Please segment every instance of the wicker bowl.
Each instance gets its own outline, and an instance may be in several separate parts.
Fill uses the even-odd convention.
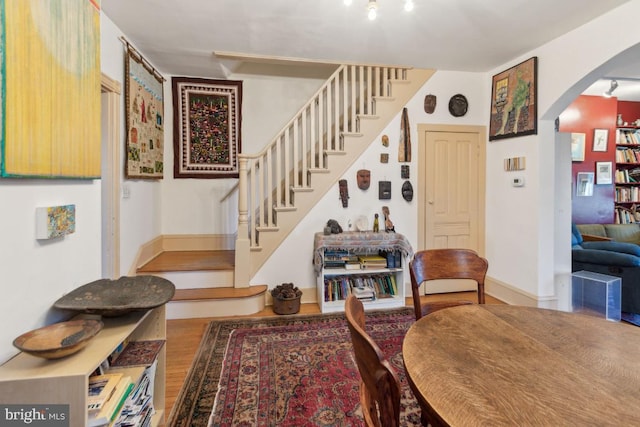
[[[298,313],[300,309],[300,305],[301,297],[296,297],[292,298],[273,298],[273,309],[274,313],[279,314],[287,315],[288,314],[294,314]]]

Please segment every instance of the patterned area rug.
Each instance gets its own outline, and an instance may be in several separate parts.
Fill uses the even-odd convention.
[[[349,333],[344,315],[340,314],[285,316],[256,319],[242,319],[211,322],[206,331],[192,367],[168,421],[168,426],[193,427],[217,426],[364,426],[359,400],[359,377],[353,356]],[[420,425],[420,410],[405,377],[401,353],[402,340],[408,328],[414,321],[412,309],[403,309],[367,312],[367,329],[397,372],[402,384],[401,426]]]

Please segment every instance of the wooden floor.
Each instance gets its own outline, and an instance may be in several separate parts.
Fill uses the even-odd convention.
[[[167,329],[166,398],[166,417],[170,413],[190,368],[206,327],[211,320],[219,320],[224,318],[210,318],[184,319],[167,320]],[[476,301],[476,292],[463,292],[452,294],[440,294],[420,297],[424,301],[432,301],[458,299],[464,299]],[[302,304],[299,314],[310,314],[321,313],[317,304]],[[271,306],[253,315],[244,317],[274,316]],[[486,304],[502,304],[501,301],[487,295]],[[412,306],[412,298],[406,298],[406,306]]]

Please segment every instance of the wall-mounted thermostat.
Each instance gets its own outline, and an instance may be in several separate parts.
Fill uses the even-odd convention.
[[[524,185],[524,178],[520,177],[517,177],[512,179],[512,185],[515,187],[523,187]]]

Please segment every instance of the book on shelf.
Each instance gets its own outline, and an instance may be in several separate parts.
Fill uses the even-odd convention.
[[[344,267],[347,270],[360,270],[361,268],[361,266],[359,262],[351,263],[353,262],[347,262]]]
[[[89,411],[99,411],[112,396],[118,384],[122,377],[122,373],[107,373],[102,375],[94,375],[89,377],[88,394],[87,402]]]
[[[122,409],[113,424],[116,427],[143,426],[149,425],[150,420],[155,411],[153,404],[153,394],[155,371],[157,363],[156,361],[146,369],[124,403]]]
[[[362,268],[385,268],[387,264],[387,259],[379,255],[360,255],[359,260]]]
[[[373,289],[369,287],[353,287],[352,286],[351,291],[354,296],[360,300],[364,301],[368,301],[375,300],[376,296],[376,295]]]
[[[134,386],[134,384],[131,378],[132,377],[120,375],[121,377],[115,389],[109,398],[99,410],[88,411],[88,427],[93,427],[108,426],[115,420]]]

